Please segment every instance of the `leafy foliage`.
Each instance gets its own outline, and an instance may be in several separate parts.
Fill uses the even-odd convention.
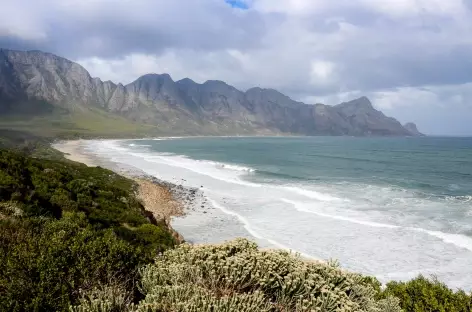
[[[460,312],[472,311],[472,297],[461,290],[455,292],[448,288],[445,284],[440,282],[436,278],[428,279],[420,275],[420,276],[407,282],[391,282],[387,283],[386,287],[381,296],[394,296],[400,299],[400,305],[405,311],[412,312],[428,312],[430,311],[445,312],[451,311]]]
[[[70,312],[130,312],[134,311],[134,305],[131,301],[125,289],[121,285],[112,283],[108,285],[102,285],[82,293],[78,305],[70,307]]]
[[[54,149],[50,145],[50,140],[46,138],[37,136],[30,132],[24,131],[17,131],[9,129],[0,129],[0,148],[9,149],[29,155],[33,157],[39,157],[58,160],[63,159],[62,153]]]
[[[134,195],[133,182],[103,168],[91,168],[78,164],[29,158],[9,151],[0,151],[0,311],[59,311],[68,310],[71,304],[76,304],[82,293],[116,279],[120,281],[130,297],[139,292],[134,288],[138,266],[151,262],[156,253],[175,246],[174,240],[165,226],[152,224],[145,216],[143,208]]]
[[[110,171],[97,167],[88,167],[83,165],[25,157],[9,151],[0,151],[0,199],[4,201],[14,201],[20,206],[27,216],[60,218],[64,211],[84,212],[89,222],[97,228],[137,227],[149,223],[143,213],[143,207],[133,195],[133,182]]]
[[[5,311],[32,311],[66,309],[74,299],[80,289],[86,289],[99,282],[104,282],[117,275],[121,278],[133,278],[137,266],[140,262],[139,253],[128,243],[118,238],[111,230],[96,232],[89,226],[84,228],[71,220],[63,219],[59,221],[3,221],[0,225],[1,236],[0,279],[0,310]]]
[[[184,244],[175,249],[167,251],[161,256],[157,258],[154,264],[146,266],[142,271],[142,290],[147,297],[138,304],[138,312],[162,311],[328,311],[382,311],[400,311],[398,304],[394,299],[375,301],[375,290],[361,275],[343,271],[337,267],[330,264],[307,261],[285,251],[260,251],[255,244],[244,239],[238,240],[220,245],[193,246]]]

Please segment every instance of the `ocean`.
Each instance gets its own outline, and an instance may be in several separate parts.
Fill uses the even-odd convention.
[[[337,259],[344,268],[378,277],[382,281],[411,279],[419,274],[436,276],[450,286],[470,290],[472,283],[472,138],[448,138],[430,137],[408,138],[292,137],[209,137],[203,138],[169,138],[163,139],[86,141],[85,150],[103,158],[137,168],[161,179],[189,187],[198,187],[203,193],[210,206],[190,212],[186,217],[175,219],[172,225],[189,241],[197,243],[220,242],[238,237],[246,237],[257,241],[260,246],[290,249],[307,257],[318,259]]]

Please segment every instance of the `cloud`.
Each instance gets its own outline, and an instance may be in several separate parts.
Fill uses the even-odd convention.
[[[140,76],[149,73],[169,73],[174,80],[190,77],[197,82],[203,83],[207,80],[215,79],[221,76],[229,77],[229,80],[237,81],[239,74],[239,62],[230,56],[231,51],[215,53],[209,52],[202,55],[199,51],[190,50],[179,50],[179,52],[167,51],[157,56],[150,54],[132,54],[122,58],[105,60],[96,57],[83,59],[79,59],[78,63],[87,68],[92,75],[99,77],[103,80],[110,80],[126,84],[135,80]]]
[[[451,135],[471,135],[470,120],[472,109],[472,83],[465,83],[467,84],[436,86],[425,86],[421,88],[416,88],[406,87],[393,90],[374,92],[370,95],[377,107],[381,109],[387,114],[395,114],[402,122],[406,122],[414,120],[421,129],[429,134],[438,135],[450,134]]]
[[[167,49],[192,49],[206,51],[230,48],[245,49],[257,46],[265,31],[264,24],[259,13],[254,11],[238,12],[221,0],[195,0],[191,1],[179,0],[168,1],[164,0],[115,1],[109,0],[46,0],[37,2],[32,0],[19,0],[0,11],[0,20],[19,20],[24,30],[7,21],[0,24],[0,34],[12,29],[16,31],[17,46],[39,48],[72,57],[102,57],[106,58],[124,56],[133,53],[161,53]],[[29,41],[34,32],[46,33],[40,41]],[[49,14],[36,15],[38,9]],[[9,44],[13,41],[10,35]],[[31,20],[28,16],[36,16]]]
[[[11,1],[2,4],[2,10],[0,14],[0,38],[8,38],[12,39],[17,38],[21,38],[25,40],[37,41],[46,39],[46,33],[43,26],[43,19],[47,12],[41,11],[35,11],[25,10],[17,3]]]
[[[15,0],[3,5],[0,14],[0,47],[44,50],[70,58],[82,64],[95,76],[127,83],[148,72],[169,73],[176,79],[188,77],[200,82],[210,79],[224,80],[242,89],[257,86],[275,88],[298,100],[334,104],[357,96],[368,95],[376,106],[403,120],[418,120],[426,132],[449,131],[439,125],[444,116],[456,116],[457,122],[464,123],[464,117],[472,111],[469,92],[472,68],[472,5],[471,0],[341,0],[337,1],[319,0],[116,0]],[[454,126],[448,133],[463,133],[464,129]],[[422,111],[425,107],[429,108],[426,120]],[[464,128],[472,134],[472,124]]]

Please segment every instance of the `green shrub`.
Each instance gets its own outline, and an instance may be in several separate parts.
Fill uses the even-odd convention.
[[[235,293],[224,296],[217,296],[211,291],[205,288],[187,284],[188,285],[170,286],[164,286],[157,288],[142,301],[135,312],[175,311],[188,312],[192,311],[205,312],[221,311],[232,312],[251,312],[255,311],[262,312],[271,312],[271,306],[267,301],[263,293],[259,291],[255,291],[251,293]]]
[[[135,230],[137,243],[141,246],[150,248],[151,250],[161,252],[171,247],[174,247],[175,243],[174,239],[168,231],[163,230],[163,228],[159,227],[149,224],[144,224],[139,227]]]
[[[149,223],[143,212],[143,207],[134,195],[134,187],[133,182],[110,171],[99,167],[88,167],[83,165],[64,162],[30,158],[10,151],[0,150],[0,201],[15,201],[26,215],[32,217],[44,217],[60,219],[64,212],[84,212],[89,223],[98,229],[112,228],[118,234],[126,232],[123,228],[138,228]],[[160,226],[159,229],[154,229],[155,235],[158,231],[168,232],[164,226]],[[131,242],[137,242],[136,235],[130,235]],[[172,246],[172,243],[166,242],[165,246]]]
[[[88,289],[99,283],[104,283],[112,277],[122,280],[133,280],[142,255],[138,250],[128,243],[118,238],[112,230],[104,230],[99,232],[90,227],[83,228],[69,220],[62,221],[35,221],[41,225],[25,221],[0,221],[1,248],[0,253],[0,311],[45,311],[66,310],[70,304],[76,300],[80,290]]]
[[[394,296],[400,299],[400,306],[407,312],[428,312],[432,311],[439,312],[447,312],[451,311],[458,312],[462,312],[471,311],[472,304],[471,297],[461,290],[455,292],[447,287],[445,284],[440,282],[436,279],[428,279],[420,275],[420,276],[407,282],[390,282],[386,285],[386,289],[382,293],[382,297],[390,296]]]
[[[134,305],[131,300],[132,299],[126,289],[126,288],[119,284],[111,283],[107,285],[101,285],[90,290],[81,293],[78,305],[70,307],[70,312],[130,312],[134,311]]]
[[[67,311],[71,305],[86,304],[85,294],[89,294],[89,303],[99,300],[96,289],[107,289],[110,280],[118,280],[126,292],[126,298],[136,299],[139,293],[135,286],[138,267],[151,262],[157,253],[174,246],[175,242],[165,225],[153,225],[146,217],[142,206],[135,197],[132,181],[101,168],[92,168],[72,163],[29,158],[12,152],[0,150],[0,311]]]
[[[142,277],[141,284],[142,290],[146,297],[138,306],[138,311],[221,311],[270,311],[399,311],[398,303],[394,300],[375,301],[376,291],[361,275],[343,271],[337,267],[329,264],[305,261],[299,257],[284,251],[260,251],[255,244],[243,239],[235,241],[220,245],[192,246],[187,244],[181,245],[175,249],[166,251],[163,255],[157,258],[154,264],[146,266],[141,272]]]

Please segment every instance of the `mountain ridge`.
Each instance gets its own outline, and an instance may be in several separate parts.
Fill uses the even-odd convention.
[[[411,122],[408,122],[404,124],[403,127],[409,131],[414,136],[424,136],[426,135],[422,133],[417,129],[417,125],[415,123]]]
[[[24,109],[34,111],[37,100],[51,109],[58,108],[70,112],[92,109],[98,109],[107,114],[120,116],[131,122],[150,125],[172,132],[177,131],[181,133],[210,135],[225,134],[263,134],[317,135],[386,136],[410,136],[419,134],[403,126],[396,119],[388,117],[374,108],[368,98],[364,97],[332,106],[321,104],[307,104],[294,100],[275,89],[255,87],[242,91],[220,80],[209,80],[201,84],[187,78],[174,81],[170,75],[153,73],[145,74],[128,84],[116,83],[109,80],[103,81],[98,77],[92,77],[84,67],[65,58],[49,53],[38,51],[19,51],[0,49],[0,111],[4,114],[15,113],[21,104]]]

